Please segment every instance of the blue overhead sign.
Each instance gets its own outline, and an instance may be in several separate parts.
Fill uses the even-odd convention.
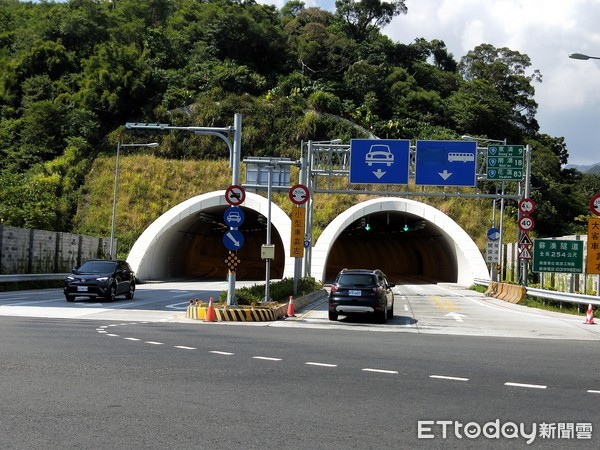
[[[415,185],[441,186],[476,186],[477,145],[475,141],[417,141],[416,146],[415,169]]]
[[[410,140],[386,140],[352,139],[350,146],[350,169],[349,182],[356,184],[392,184],[407,185],[409,176],[410,144]]]

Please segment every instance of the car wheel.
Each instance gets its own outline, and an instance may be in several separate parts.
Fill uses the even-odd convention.
[[[106,297],[106,300],[110,302],[114,302],[116,297],[116,285],[114,284],[113,283],[110,287]]]
[[[135,291],[135,283],[133,282],[131,282],[129,286],[129,288],[128,292],[125,296],[125,298],[129,300],[133,299]]]
[[[386,304],[386,306],[382,312],[380,314],[379,312],[378,322],[383,324],[387,322],[388,313],[387,306]]]
[[[75,296],[69,295],[65,295],[66,301],[69,302],[74,302],[75,300]]]
[[[328,312],[328,317],[330,321],[337,321],[338,317],[338,316],[337,312],[331,311]]]

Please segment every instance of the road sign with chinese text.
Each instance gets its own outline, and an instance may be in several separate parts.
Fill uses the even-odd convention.
[[[500,244],[498,240],[494,241],[488,239],[486,246],[486,263],[500,263]]]
[[[521,181],[523,177],[524,171],[524,145],[489,145],[487,150],[486,167],[487,180]]]
[[[583,241],[579,240],[566,240],[534,239],[533,262],[533,272],[579,273],[583,273]]]
[[[301,207],[292,208],[291,227],[290,257],[299,258],[304,256],[305,225],[305,208]]]
[[[600,218],[590,218],[588,221],[587,248],[587,268],[586,272],[589,274],[600,274]]]

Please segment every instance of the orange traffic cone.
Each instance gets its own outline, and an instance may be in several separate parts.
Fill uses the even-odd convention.
[[[216,320],[215,316],[215,312],[213,304],[213,298],[211,297],[210,296],[209,303],[206,313],[205,321],[208,322],[215,322]]]
[[[288,306],[287,313],[287,317],[295,317],[294,306],[293,300],[293,296],[290,296]]]
[[[595,324],[594,319],[593,311],[592,306],[590,303],[588,307],[587,314],[585,324]]]

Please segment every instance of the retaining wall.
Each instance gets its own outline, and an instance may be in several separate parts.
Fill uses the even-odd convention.
[[[93,258],[104,258],[109,253],[110,245],[110,239],[76,234],[13,227],[0,224],[0,274],[41,274],[70,272],[74,266],[78,266],[86,260]]]

